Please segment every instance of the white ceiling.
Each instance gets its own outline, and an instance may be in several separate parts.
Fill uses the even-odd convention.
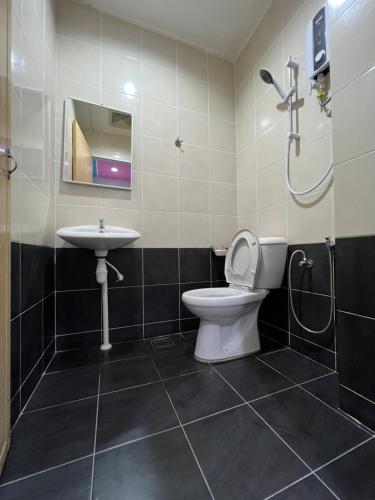
[[[214,53],[234,60],[264,14],[270,4],[270,0],[81,0],[82,3],[87,3],[101,11],[129,20],[146,28],[150,28]]]

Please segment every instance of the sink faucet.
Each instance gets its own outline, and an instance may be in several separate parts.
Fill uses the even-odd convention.
[[[100,218],[99,221],[99,229],[101,230],[105,229],[104,223],[104,219],[102,218]]]

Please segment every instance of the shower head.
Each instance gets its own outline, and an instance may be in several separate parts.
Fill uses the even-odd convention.
[[[274,81],[272,76],[270,72],[268,70],[264,69],[260,69],[260,76],[263,81],[268,84],[273,84]]]
[[[264,82],[268,84],[272,84],[282,99],[285,100],[287,96],[287,95],[278,84],[274,79],[269,71],[265,69],[260,69],[259,73],[261,78]]]

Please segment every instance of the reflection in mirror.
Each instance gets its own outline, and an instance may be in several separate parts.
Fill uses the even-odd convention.
[[[98,186],[126,189],[131,189],[132,185],[132,115],[128,113],[69,98],[66,98],[65,103],[64,125],[65,129],[64,146],[63,181]]]

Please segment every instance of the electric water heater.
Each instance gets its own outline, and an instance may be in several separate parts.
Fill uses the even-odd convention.
[[[311,79],[314,79],[318,74],[326,72],[329,66],[329,60],[330,56],[328,35],[327,18],[327,9],[324,5],[311,20],[307,26],[306,35],[306,76]]]

